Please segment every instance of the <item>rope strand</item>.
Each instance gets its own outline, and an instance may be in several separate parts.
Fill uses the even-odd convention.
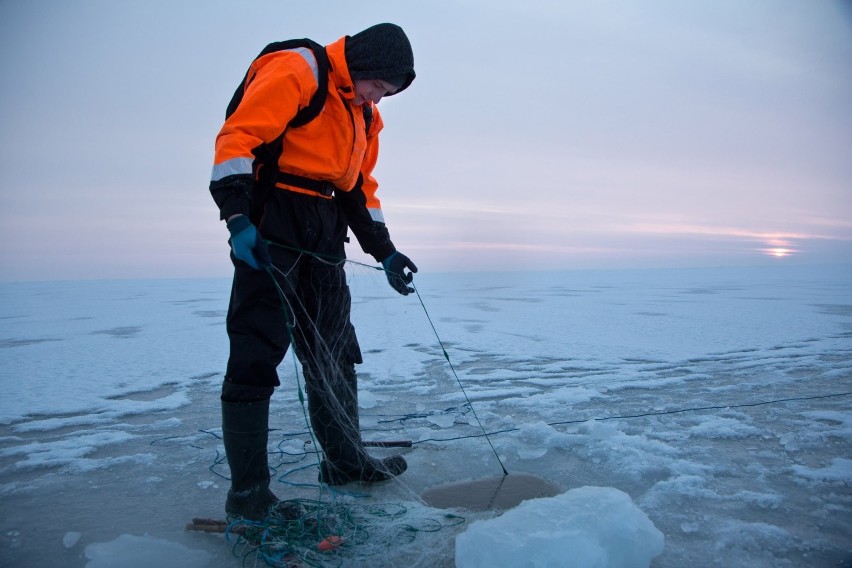
[[[451,371],[456,380],[468,406],[482,431],[484,436],[496,458],[503,472],[504,477],[509,474],[506,468],[493,445],[472,404],[449,356],[440,337],[416,285],[414,287],[415,292],[438,342]]]
[[[450,369],[476,421],[501,468],[504,476],[509,474],[487,433],[470,400],[441,339],[417,287],[412,284],[416,295]],[[347,263],[372,269],[387,273],[388,271],[383,267],[371,265],[332,255],[325,255],[308,251],[295,247],[267,240],[267,244],[302,254],[307,254],[323,262],[330,264],[336,264]],[[275,283],[283,302],[287,302],[273,275]],[[273,265],[273,268],[281,274],[286,274]],[[300,387],[300,401],[302,395]]]

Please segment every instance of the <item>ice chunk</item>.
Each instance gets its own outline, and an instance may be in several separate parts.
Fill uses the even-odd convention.
[[[664,536],[625,493],[613,488],[583,487],[552,497],[526,501],[498,518],[473,522],[468,529],[456,537],[456,568],[492,568],[496,566],[521,566],[536,568],[571,566],[575,568],[647,568],[653,558],[663,552]]]
[[[68,531],[64,536],[62,540],[64,548],[71,548],[78,542],[82,535],[81,533],[74,531]]]
[[[152,537],[147,535],[142,537],[127,534],[123,534],[114,540],[106,543],[94,543],[87,546],[85,550],[86,557],[89,561],[85,568],[112,568],[118,566],[125,568],[149,568],[153,566],[180,566],[184,568],[202,568],[208,565],[214,557],[205,551],[190,549],[178,543]]]
[[[438,426],[442,428],[448,428],[454,425],[456,416],[455,413],[435,413],[426,417],[427,421]]]
[[[377,406],[377,399],[375,395],[371,392],[367,390],[360,390],[358,393],[358,404],[360,408],[367,409],[371,409]]]
[[[738,439],[761,434],[761,430],[751,425],[745,424],[738,420],[722,417],[713,417],[689,429],[690,434],[697,437],[712,439]]]
[[[841,458],[833,458],[830,465],[823,468],[812,468],[801,465],[793,465],[792,469],[797,476],[814,481],[837,482],[845,484],[852,483],[852,460]]]
[[[544,456],[550,448],[568,447],[571,443],[571,436],[557,431],[551,426],[542,421],[523,425],[520,429],[518,437],[520,444],[517,449],[518,456],[522,459],[535,459]]]

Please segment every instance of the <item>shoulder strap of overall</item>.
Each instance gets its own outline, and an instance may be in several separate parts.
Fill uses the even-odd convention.
[[[295,39],[271,43],[266,46],[255,59],[277,51],[301,48],[309,48],[313,53],[317,63],[317,77],[318,87],[307,106],[299,110],[276,139],[269,143],[263,143],[252,150],[255,157],[253,164],[255,182],[251,202],[249,216],[253,223],[258,223],[278,171],[273,165],[277,163],[282,151],[284,134],[291,127],[303,126],[318,116],[324,107],[327,98],[329,62],[325,47],[309,39]],[[243,80],[237,88],[226,110],[226,120],[235,111],[241,102],[249,82],[250,66]]]
[[[365,128],[366,132],[369,132],[373,119],[373,110],[371,105],[366,104],[362,106],[362,110],[365,124]]]
[[[296,127],[305,125],[319,115],[325,103],[328,92],[328,77],[329,63],[325,47],[309,39],[293,39],[271,43],[265,47],[254,60],[273,52],[300,48],[309,48],[313,52],[317,62],[318,80],[318,86],[317,90],[306,107],[302,108],[288,124],[288,127]],[[226,119],[234,112],[242,100],[249,80],[249,70],[243,80],[237,88],[226,110]]]

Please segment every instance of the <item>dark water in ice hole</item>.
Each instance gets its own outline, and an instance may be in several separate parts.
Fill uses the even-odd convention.
[[[513,508],[525,500],[543,497],[552,497],[562,492],[558,487],[536,476],[525,474],[510,474],[505,476],[445,484],[427,489],[422,495],[423,502],[435,508],[462,508],[474,511],[496,510],[500,511]]]

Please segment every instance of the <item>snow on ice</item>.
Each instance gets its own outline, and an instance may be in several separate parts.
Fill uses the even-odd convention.
[[[392,537],[402,524],[420,528],[412,538],[344,546],[328,559],[331,566],[475,566],[500,552],[494,566],[599,566],[748,566],[752,568],[848,566],[852,555],[852,272],[848,267],[779,267],[654,271],[417,275],[418,290],[473,407],[468,405],[416,296],[395,296],[379,272],[352,267],[353,317],[366,361],[359,369],[362,431],[366,440],[413,440],[413,448],[402,450],[410,467],[397,483],[327,493],[316,488],[316,458],[299,399],[298,365],[289,355],[279,369],[282,385],[274,395],[269,449],[274,491],[281,497],[317,498],[398,509],[399,517],[372,520],[370,538]],[[184,531],[192,516],[221,517],[228,484],[219,427],[218,393],[227,356],[224,320],[230,283],[226,280],[0,283],[0,566],[193,566],[214,568],[244,565],[222,536]],[[501,469],[482,432],[483,427],[508,472],[538,475],[563,490],[557,497],[528,501],[505,513],[453,511],[463,522],[445,523],[447,511],[426,508],[418,496],[431,486],[498,475]]]

